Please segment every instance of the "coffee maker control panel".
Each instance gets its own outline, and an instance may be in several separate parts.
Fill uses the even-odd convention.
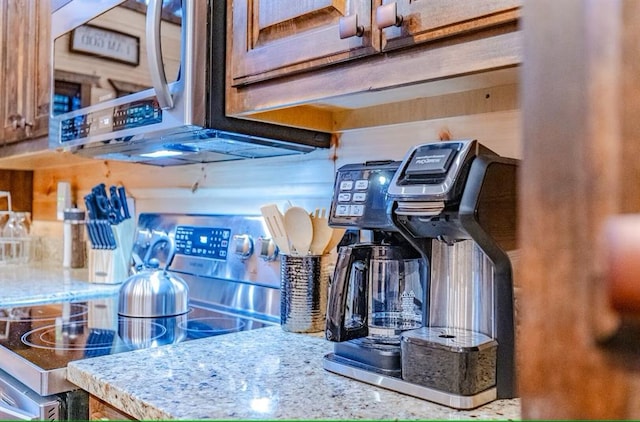
[[[388,203],[387,198],[388,187],[394,175],[400,164],[398,161],[375,161],[359,164],[347,164],[338,169],[335,181],[333,198],[329,218],[329,225],[335,227],[350,227],[364,229],[395,230],[387,212]]]
[[[415,146],[408,152],[394,177],[388,189],[389,197],[396,201],[437,202],[435,201],[454,202],[459,201],[465,186],[467,175],[472,161],[479,155],[498,157],[496,153],[481,145],[475,140],[458,140],[427,143]]]

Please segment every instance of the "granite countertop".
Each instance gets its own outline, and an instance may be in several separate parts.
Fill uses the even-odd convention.
[[[63,269],[61,265],[42,263],[31,263],[27,265],[6,265],[0,266],[0,306],[6,307],[13,306],[19,306],[38,303],[49,303],[67,300],[80,299],[113,295],[119,290],[120,285],[97,284],[87,282],[88,278],[87,269]]]
[[[173,345],[76,361],[68,365],[68,379],[83,389],[130,415],[139,419],[403,419],[520,419],[520,399],[499,400],[473,410],[460,411],[396,393],[330,373],[322,368],[322,357],[332,350],[332,344],[319,336],[289,333],[276,326],[190,341]]]
[[[460,411],[389,391],[328,372],[322,368],[322,357],[332,350],[332,344],[318,334],[312,335],[289,333],[277,326],[212,337],[166,346],[75,361],[70,363],[67,370],[69,380],[95,396],[138,419],[402,419],[520,419],[520,399],[496,401],[470,411]],[[32,263],[26,266],[0,266],[0,306],[5,307],[103,297],[115,295],[121,286],[87,283],[87,269],[65,270],[59,265]]]

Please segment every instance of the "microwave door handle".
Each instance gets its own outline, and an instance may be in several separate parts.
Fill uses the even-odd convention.
[[[167,82],[163,64],[161,51],[160,28],[161,20],[162,0],[149,0],[147,8],[146,27],[147,56],[150,74],[154,90],[159,104],[162,109],[170,109],[174,106],[172,97]]]

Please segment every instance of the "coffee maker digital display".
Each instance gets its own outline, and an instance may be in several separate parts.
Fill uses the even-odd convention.
[[[473,139],[422,144],[412,148],[401,163],[393,163],[395,170],[385,192],[375,193],[377,202],[384,198],[384,206],[378,206],[370,222],[367,207],[355,218],[345,220],[333,213],[346,197],[341,195],[341,183],[347,179],[364,180],[377,171],[365,165],[352,165],[347,175],[338,169],[329,224],[373,230],[375,242],[345,246],[340,249],[330,293],[327,314],[326,338],[335,342],[334,352],[324,357],[323,365],[327,370],[362,381],[459,409],[471,409],[499,398],[515,398],[514,318],[511,262],[506,252],[516,248],[516,186],[517,160],[501,157]]]

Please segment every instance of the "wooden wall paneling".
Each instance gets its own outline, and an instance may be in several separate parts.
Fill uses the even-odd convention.
[[[626,197],[639,187],[637,164],[628,165],[640,152],[637,106],[624,111],[634,103],[640,86],[637,65],[640,60],[636,39],[623,51],[619,51],[622,17],[626,18],[625,28],[637,32],[640,13],[625,10],[634,2],[593,0],[537,0],[526,2],[523,8],[524,59],[522,76],[523,158],[520,181],[520,238],[522,249],[518,275],[522,286],[521,334],[518,338],[522,370],[519,379],[523,419],[638,419],[637,375],[615,362],[596,342],[597,317],[601,291],[602,257],[597,248],[599,234],[603,223],[608,216],[621,210],[621,203],[628,201],[627,211],[639,210],[638,195],[633,199]],[[625,87],[620,91],[620,57],[625,57],[626,66],[634,62],[631,78],[624,78]],[[622,163],[624,177],[618,172]],[[625,156],[621,158],[622,144]]]
[[[337,166],[349,163],[385,159],[401,160],[409,149],[416,144],[438,141],[443,133],[454,139],[476,139],[502,156],[517,158],[521,158],[521,114],[519,110],[506,111],[460,116],[372,128],[354,130],[345,132],[341,135],[340,148],[336,151],[337,157]]]
[[[33,192],[33,171],[4,170],[0,170],[0,191],[7,191],[11,192],[12,210],[19,211],[32,212]],[[0,210],[7,210],[7,202],[3,199],[0,203]]]
[[[356,110],[346,110],[334,112],[335,130],[343,131],[361,128],[382,126],[417,121],[426,121],[448,117],[474,115],[507,110],[515,110],[519,109],[517,84],[510,84],[429,97],[421,97],[410,100],[360,108]]]
[[[292,200],[303,206],[317,206],[330,200],[334,174],[333,153],[329,150],[319,150],[300,156],[279,157],[172,167],[158,167],[131,163],[90,160],[73,166],[36,170],[34,184],[34,220],[55,220],[57,181],[69,181],[76,199],[84,209],[82,198],[98,183],[125,185],[130,196],[136,199],[136,211],[171,212],[237,212],[258,214],[260,205],[268,202]]]

